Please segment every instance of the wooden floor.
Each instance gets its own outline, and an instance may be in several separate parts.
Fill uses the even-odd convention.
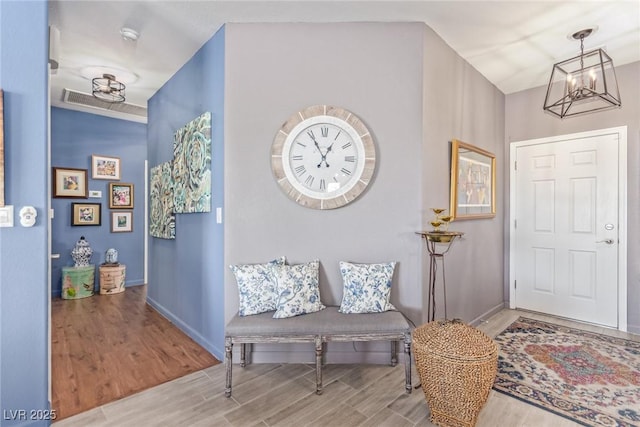
[[[325,426],[338,427],[361,426],[433,426],[428,420],[429,412],[421,388],[408,395],[404,393],[404,366],[401,362],[395,367],[380,365],[326,365],[323,377],[325,387],[323,395],[315,395],[315,373],[313,365],[297,364],[250,364],[246,368],[234,367],[233,378],[233,397],[224,398],[225,371],[222,364],[205,369],[134,395],[55,423],[54,427],[159,426]],[[561,427],[578,425],[566,419],[492,390],[478,420],[477,427]],[[505,309],[477,327],[491,336],[495,336],[521,315],[636,340],[640,337],[551,317]],[[419,384],[419,379],[414,368],[414,384]]]
[[[87,298],[75,300],[56,299],[52,301],[51,321],[52,325],[52,407],[60,419],[88,410],[219,363],[213,356],[146,304],[146,286],[127,287],[125,292],[112,295],[97,295]]]

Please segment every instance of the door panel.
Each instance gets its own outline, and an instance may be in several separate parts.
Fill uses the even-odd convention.
[[[515,247],[513,252],[516,284],[515,303],[517,307],[615,327],[618,321],[618,135],[606,135],[516,147],[515,194]]]

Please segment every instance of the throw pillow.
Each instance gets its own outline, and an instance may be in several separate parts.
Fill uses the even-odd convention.
[[[393,274],[396,262],[373,264],[357,264],[339,261],[340,269],[343,280],[343,296],[339,312],[344,313],[373,313],[396,310],[389,300]]]
[[[275,310],[278,299],[275,280],[271,268],[273,266],[284,265],[286,261],[285,257],[283,256],[268,263],[262,264],[247,264],[229,265],[235,276],[238,287],[239,297],[239,315],[242,316],[252,315]]]
[[[278,295],[278,299],[276,311],[273,318],[286,318],[308,313],[316,312],[326,308],[322,303],[320,299],[319,286],[319,261],[315,260],[308,263],[293,265],[284,265],[272,266],[277,285]]]

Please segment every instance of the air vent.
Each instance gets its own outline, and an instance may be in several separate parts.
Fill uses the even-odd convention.
[[[63,101],[66,103],[79,105],[126,114],[147,118],[147,108],[138,105],[126,103],[109,103],[96,98],[89,94],[76,91],[65,88],[63,92]]]

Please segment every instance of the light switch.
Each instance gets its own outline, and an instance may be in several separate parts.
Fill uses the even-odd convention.
[[[0,227],[12,227],[14,226],[13,221],[13,206],[9,205],[6,205],[8,206],[0,207]]]
[[[222,211],[220,207],[216,208],[216,222],[219,224],[223,223],[222,222]]]

